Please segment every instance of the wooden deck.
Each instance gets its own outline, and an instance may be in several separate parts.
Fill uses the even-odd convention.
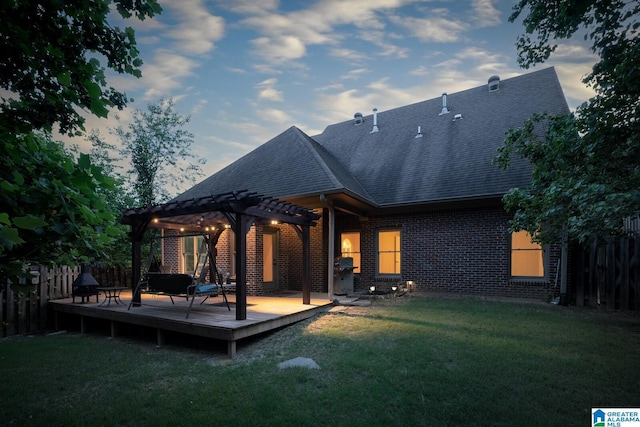
[[[85,332],[85,319],[100,319],[110,323],[111,336],[117,336],[119,329],[131,325],[135,325],[155,329],[158,345],[164,345],[164,333],[167,331],[227,341],[227,355],[232,358],[236,355],[236,341],[260,334],[307,319],[331,304],[326,294],[312,293],[310,305],[303,305],[301,292],[287,292],[276,296],[262,297],[247,296],[247,318],[243,320],[236,320],[235,295],[228,295],[231,311],[228,310],[221,297],[210,298],[200,305],[202,298],[196,298],[188,319],[186,317],[189,301],[174,297],[175,305],[167,296],[142,295],[142,306],[133,306],[128,310],[132,292],[128,290],[121,293],[122,304],[111,303],[99,305],[104,301],[104,295],[100,295],[98,304],[95,297],[90,298],[90,302],[81,303],[77,297],[74,304],[71,298],[49,301],[56,321],[56,329],[59,329],[60,316],[78,316],[81,333]]]

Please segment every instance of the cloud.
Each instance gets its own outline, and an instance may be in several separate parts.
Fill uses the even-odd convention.
[[[501,24],[501,14],[499,10],[495,8],[493,3],[496,3],[496,0],[472,0],[473,18],[472,17],[473,22],[480,27],[487,27],[496,26]]]
[[[431,10],[433,15],[425,18],[419,18],[403,16],[404,17],[395,16],[391,18],[394,23],[405,28],[415,37],[424,42],[452,43],[461,40],[464,33],[470,29],[469,25],[459,20],[449,19],[445,16],[446,12],[438,10]]]
[[[192,75],[192,69],[198,66],[198,63],[186,57],[167,50],[157,50],[152,63],[151,64],[142,66],[143,80],[148,86],[144,93],[144,99],[151,99],[170,96],[172,91],[182,86],[182,79]]]
[[[342,79],[349,80],[355,80],[360,78],[360,76],[369,72],[369,70],[365,68],[358,68],[360,69],[355,69],[350,71],[345,75],[341,77]]]
[[[304,56],[306,52],[305,44],[300,39],[293,36],[282,35],[284,36],[268,37],[262,37],[252,40],[252,44],[254,45],[254,52],[270,63],[280,63],[289,61],[294,59],[298,59]]]
[[[270,78],[259,83],[255,86],[258,90],[258,99],[261,100],[275,101],[282,102],[283,100],[282,92],[276,89],[275,86],[277,83],[277,78]]]
[[[265,109],[258,109],[256,112],[256,116],[265,121],[279,124],[280,125],[289,125],[293,122],[293,118],[287,113],[282,110],[276,109],[272,109],[269,108]]]
[[[270,63],[281,64],[291,60],[297,60],[307,55],[307,45],[322,45],[337,46],[332,52],[335,57],[347,53],[340,45],[346,34],[337,27],[351,25],[356,27],[360,38],[373,42],[380,48],[376,54],[406,57],[407,50],[383,41],[385,37],[381,34],[385,28],[384,14],[416,0],[380,0],[376,1],[362,0],[325,0],[317,2],[308,8],[286,13],[278,13],[272,2],[268,8],[259,8],[254,10],[255,14],[240,21],[240,25],[257,30],[262,35],[252,41],[256,54]],[[371,36],[371,32],[379,32],[377,36]],[[244,3],[242,10],[249,10]]]
[[[178,42],[178,48],[180,52],[195,54],[203,54],[208,52],[213,49],[214,43],[222,38],[224,34],[224,20],[220,17],[211,15],[201,0],[183,0],[179,1],[174,1],[167,4],[173,11],[179,22],[175,28],[168,32],[169,36]]]
[[[377,47],[370,52],[380,56],[402,58],[408,57],[409,50],[395,45],[386,41],[388,37],[388,33],[381,31],[374,31],[371,30],[367,31],[363,31],[359,33],[359,38],[363,40],[371,43]]]
[[[262,0],[258,1],[254,0],[235,0],[231,2],[222,2],[221,6],[226,8],[226,9],[239,14],[256,15],[263,15],[268,13],[277,9],[279,1],[277,0]]]
[[[358,51],[351,49],[338,47],[334,47],[329,49],[329,55],[333,57],[339,58],[351,61],[359,61],[363,60],[367,58],[367,56],[364,52]]]
[[[425,76],[430,74],[429,70],[426,66],[422,65],[421,65],[409,71],[410,76],[411,75],[418,76]]]

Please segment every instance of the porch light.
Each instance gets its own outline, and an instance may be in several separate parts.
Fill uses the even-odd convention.
[[[277,225],[278,223],[278,221],[276,220],[271,220],[271,225]]]
[[[397,285],[396,287],[395,285],[391,287],[392,291],[395,293],[397,290]]]
[[[184,232],[185,231],[184,227],[181,227],[180,230],[180,232]]]
[[[159,219],[157,218],[153,218],[153,223],[157,223],[156,224],[159,222]]]
[[[369,289],[371,293],[375,293],[375,288],[376,290],[375,286],[370,286]]]

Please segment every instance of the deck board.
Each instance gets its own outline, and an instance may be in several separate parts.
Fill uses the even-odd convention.
[[[302,293],[289,292],[285,295],[262,297],[247,296],[247,318],[243,320],[236,320],[234,295],[229,295],[230,312],[220,297],[210,298],[202,304],[197,299],[194,303],[188,319],[186,316],[189,303],[186,299],[174,298],[174,305],[168,297],[163,296],[143,295],[141,306],[133,306],[128,309],[131,298],[131,291],[123,291],[121,297],[123,304],[100,305],[94,302],[84,303],[73,303],[71,298],[49,301],[54,313],[64,313],[78,316],[82,325],[83,317],[107,320],[112,322],[112,333],[117,329],[113,323],[135,325],[158,329],[158,345],[162,344],[162,332],[167,331],[227,341],[229,357],[235,356],[235,346],[237,341],[289,325],[311,317],[332,304],[326,294],[312,293],[310,305],[302,304]]]

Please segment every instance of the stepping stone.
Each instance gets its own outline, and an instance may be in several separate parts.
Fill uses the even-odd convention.
[[[281,370],[282,369],[294,367],[300,367],[310,369],[320,369],[319,365],[315,364],[317,363],[310,358],[298,357],[297,358],[291,359],[287,361],[279,363],[278,366]]]

